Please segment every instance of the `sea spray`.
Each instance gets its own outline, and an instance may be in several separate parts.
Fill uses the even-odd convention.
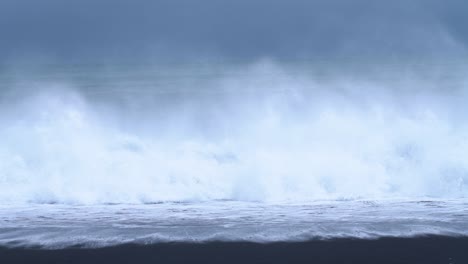
[[[5,90],[12,92],[8,100],[6,91],[0,107],[0,203],[149,203],[165,201],[195,201],[228,200],[277,202],[328,199],[427,197],[439,198],[466,197],[468,193],[468,142],[463,101],[466,97],[462,80],[457,80],[457,89],[448,89],[436,79],[427,80],[416,74],[400,79],[358,77],[320,78],[307,71],[289,69],[270,62],[262,62],[241,71],[212,74],[159,74],[145,79],[129,78],[124,82],[110,78],[110,82],[97,82],[92,86],[75,78],[65,78],[60,82],[45,81],[11,82]]]

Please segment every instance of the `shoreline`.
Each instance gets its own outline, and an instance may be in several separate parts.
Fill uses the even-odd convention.
[[[20,248],[0,247],[0,262],[9,264],[20,263],[111,263],[115,264],[120,263],[377,263],[381,264],[392,263],[416,263],[429,264],[434,263],[461,264],[468,263],[468,237],[431,236],[423,237],[401,238],[391,237],[372,240],[360,239],[350,239],[316,240],[301,242],[282,242],[268,243],[236,242],[178,243],[161,243],[144,245],[138,244],[125,244],[100,248],[86,248],[74,247],[62,249]]]

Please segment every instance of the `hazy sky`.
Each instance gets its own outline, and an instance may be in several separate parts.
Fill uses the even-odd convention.
[[[348,58],[380,59],[397,58],[444,58],[461,55],[468,43],[468,15],[468,2],[460,0],[286,0],[71,0],[1,0],[0,5],[0,61],[26,60],[30,58],[49,58],[66,61],[117,59],[144,60],[148,58],[181,60],[190,59],[253,60],[266,57],[278,60],[288,60]]]

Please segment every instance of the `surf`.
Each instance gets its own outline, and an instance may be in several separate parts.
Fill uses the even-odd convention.
[[[148,203],[174,201],[203,201],[226,200],[269,202],[313,201],[320,199],[374,199],[423,197],[436,198],[465,198],[468,193],[468,162],[465,158],[468,148],[464,99],[466,95],[462,76],[456,83],[457,89],[446,90],[439,79],[426,79],[416,74],[407,79],[336,76],[326,79],[303,69],[293,69],[271,62],[262,62],[247,67],[201,74],[193,69],[179,72],[157,70],[159,74],[141,79],[139,75],[129,71],[125,80],[108,77],[108,81],[91,83],[67,77],[59,81],[13,81],[9,83],[0,105],[0,203],[56,203],[75,204]],[[83,68],[84,73],[101,75]]]

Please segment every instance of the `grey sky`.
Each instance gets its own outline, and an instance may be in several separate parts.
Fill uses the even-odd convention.
[[[357,57],[368,59],[401,57],[406,58],[438,58],[463,52],[468,42],[468,19],[466,15],[468,2],[460,0],[307,0],[102,0],[2,0],[0,4],[0,60],[7,61],[32,57],[47,57],[68,61],[111,59],[141,59],[150,58],[182,60],[187,59],[213,58],[229,60],[253,60],[266,57],[281,60],[320,59]]]

